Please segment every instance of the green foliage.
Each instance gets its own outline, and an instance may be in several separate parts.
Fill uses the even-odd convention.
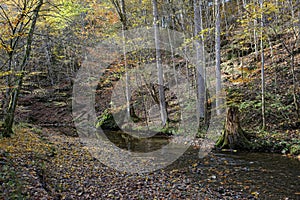
[[[96,127],[97,128],[101,127],[103,129],[116,130],[120,129],[119,128],[114,119],[113,114],[108,110],[110,109],[106,109],[98,118],[97,120]]]
[[[259,130],[256,135],[256,139],[253,141],[258,145],[256,149],[254,149],[258,151],[271,152],[286,154],[289,153],[293,155],[297,155],[300,154],[300,140],[298,139],[291,139],[287,133],[275,132],[271,132],[260,130]]]
[[[300,153],[300,143],[298,144],[294,144],[290,146],[290,153],[293,155],[299,155]]]
[[[226,54],[226,59],[229,60],[236,58],[236,55],[233,53],[231,52]]]
[[[22,129],[28,129],[32,132],[39,135],[42,135],[43,131],[40,127],[27,123],[23,122],[22,122],[15,124],[15,126],[13,128],[14,132],[18,131]]]
[[[169,126],[167,121],[167,125],[160,130],[159,132],[161,132],[162,134],[169,135],[173,135],[171,134],[176,135],[177,132],[175,128]]]
[[[257,109],[261,108],[261,101],[257,100],[245,100],[247,101],[243,101],[239,106],[239,109],[245,111],[243,110],[254,109],[252,108]]]
[[[58,3],[58,11],[52,11],[50,15],[46,18],[46,22],[55,29],[60,30],[61,30],[67,27],[70,23],[71,22],[77,18],[82,14],[88,11],[88,8],[84,6],[82,2],[78,1],[62,0],[60,0],[56,3]]]

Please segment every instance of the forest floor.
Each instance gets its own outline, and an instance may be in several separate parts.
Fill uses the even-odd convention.
[[[261,174],[267,174],[271,172],[261,167],[250,167],[255,162],[248,162],[244,165],[236,163],[234,161],[211,154],[203,159],[197,158],[197,149],[191,148],[177,161],[165,169],[159,170],[146,174],[131,174],[120,172],[106,166],[96,159],[92,157],[87,148],[83,146],[78,137],[72,137],[60,134],[53,130],[46,128],[41,129],[37,127],[23,124],[15,130],[16,134],[10,138],[0,139],[0,165],[1,169],[0,178],[0,199],[261,199],[296,199],[300,194],[297,188],[297,176],[292,186],[281,185],[275,188]],[[286,174],[269,175],[277,184],[286,184],[283,180]]]

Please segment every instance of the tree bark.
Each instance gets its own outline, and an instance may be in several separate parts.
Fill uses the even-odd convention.
[[[220,36],[221,32],[220,21],[220,2],[219,0],[215,0],[215,17],[216,15],[215,24],[215,50],[216,68],[216,111],[217,115],[220,115],[222,111],[221,110],[222,103],[221,92],[221,66],[221,50],[220,52],[221,44],[220,46],[221,42]]]
[[[203,50],[202,46],[203,44],[202,37],[200,37],[200,33],[201,33],[203,27],[202,22],[202,11],[200,5],[202,4],[201,0],[194,0],[194,24],[195,22],[194,32],[196,39],[195,43],[196,49],[196,58],[197,80],[197,95],[198,97],[197,108],[199,116],[199,122],[203,120],[205,116],[205,80],[204,73]]]
[[[260,25],[261,31],[260,45],[261,51],[261,82],[262,100],[262,130],[264,130],[266,126],[265,111],[265,69],[264,48],[263,34],[264,22],[263,5],[263,0],[260,0],[261,17],[261,21]]]
[[[163,126],[166,126],[168,121],[167,111],[165,98],[164,85],[163,74],[162,61],[160,49],[159,31],[158,24],[159,20],[158,19],[158,11],[157,2],[156,0],[152,0],[153,8],[154,28],[155,39],[156,57],[156,61],[158,73],[159,95],[160,110],[162,123]]]
[[[231,107],[230,106],[227,112],[227,115],[223,132],[222,136],[221,136],[216,145],[221,148],[240,149],[249,149],[251,145],[247,138],[245,137],[244,132],[240,125],[239,116],[239,111],[237,107]]]

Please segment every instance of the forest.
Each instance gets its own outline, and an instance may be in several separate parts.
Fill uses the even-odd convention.
[[[101,0],[0,0],[0,185],[0,199],[300,199],[300,0]]]

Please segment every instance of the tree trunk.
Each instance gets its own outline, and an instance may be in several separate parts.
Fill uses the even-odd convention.
[[[126,79],[125,86],[126,106],[126,117],[125,121],[128,122],[129,122],[132,116],[131,115],[132,110],[130,101],[131,95],[130,79],[128,71],[127,57],[126,48],[126,31],[128,27],[127,26],[127,16],[126,12],[125,1],[123,0],[117,1],[119,0],[111,0],[112,4],[114,5],[117,12],[119,16],[120,21],[122,24],[122,30],[123,50],[124,61],[125,75],[125,81]]]
[[[215,0],[215,18],[216,16],[215,23],[215,51],[216,69],[216,111],[217,115],[220,115],[222,111],[221,110],[222,103],[221,92],[221,49],[221,41],[220,37],[221,31],[220,20],[220,4],[219,0]]]
[[[199,122],[203,120],[205,116],[205,92],[204,67],[202,47],[203,43],[202,39],[200,36],[203,27],[202,24],[202,14],[202,9],[199,5],[203,3],[198,1],[199,0],[194,0],[194,21],[195,25],[194,30],[195,37],[197,38],[195,43],[196,47],[196,56],[197,64],[196,62],[197,76],[197,94],[198,98],[197,107],[199,118],[198,120]]]
[[[154,27],[155,38],[156,58],[157,69],[158,71],[159,97],[160,110],[162,123],[163,126],[167,126],[168,120],[166,103],[165,98],[164,85],[163,74],[162,61],[160,49],[160,37],[158,25],[159,20],[158,19],[158,11],[157,2],[156,0],[152,0],[153,6]]]
[[[244,132],[241,127],[240,125],[239,116],[239,111],[237,107],[229,107],[228,112],[227,110],[227,115],[226,119],[223,133],[217,143],[217,146],[221,148],[240,149],[246,149],[250,148],[251,145],[247,138],[245,137]]]
[[[262,101],[262,130],[264,130],[266,126],[265,111],[265,69],[264,48],[264,44],[263,37],[264,31],[263,33],[264,23],[263,5],[263,0],[260,0],[261,16],[261,24],[260,22],[261,34],[260,44],[261,52],[261,83]]]

